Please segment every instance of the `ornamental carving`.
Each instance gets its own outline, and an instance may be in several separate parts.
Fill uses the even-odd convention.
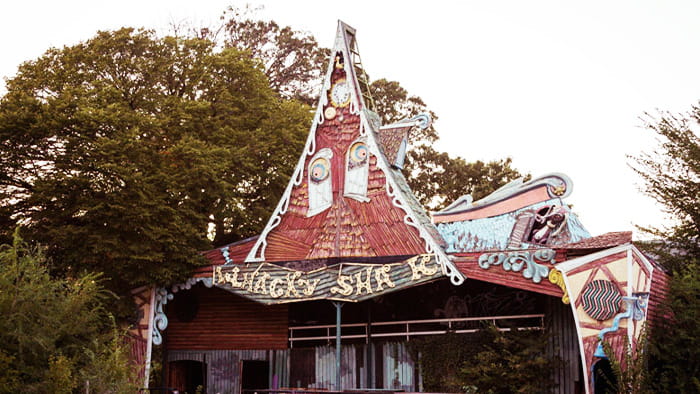
[[[558,270],[553,268],[549,273],[548,278],[551,283],[558,286],[562,289],[563,293],[562,299],[562,303],[566,304],[570,304],[570,300],[562,272]]]
[[[500,252],[492,253],[484,253],[479,257],[478,264],[482,269],[488,269],[492,266],[499,265],[506,271],[521,272],[526,279],[530,279],[535,283],[540,283],[543,277],[548,277],[550,268],[543,263],[555,264],[555,251],[551,249],[538,249],[540,250],[528,251]]]
[[[186,282],[174,285],[171,288],[169,292],[167,288],[156,288],[153,327],[153,333],[152,340],[153,344],[158,345],[162,344],[163,338],[162,333],[167,327],[169,322],[164,310],[164,305],[175,298],[175,293],[182,290],[188,290],[194,285],[199,282],[202,282],[208,288],[212,287],[212,282],[211,278],[189,278]]]

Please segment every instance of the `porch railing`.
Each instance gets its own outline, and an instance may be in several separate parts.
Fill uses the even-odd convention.
[[[508,331],[512,329],[523,330],[538,330],[544,328],[544,314],[531,314],[525,315],[488,316],[480,317],[452,318],[374,322],[369,324],[363,323],[341,324],[341,339],[364,339],[367,344],[370,338],[405,338],[408,342],[412,336],[439,335],[450,333],[473,333],[483,328],[484,323],[491,323],[501,331]],[[313,341],[330,341],[336,338],[336,325],[327,325],[293,326],[289,328],[289,337],[290,347],[293,347],[295,343]]]

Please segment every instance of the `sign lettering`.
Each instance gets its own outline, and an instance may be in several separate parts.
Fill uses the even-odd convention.
[[[391,291],[409,287],[441,277],[441,270],[433,255],[420,255],[401,262],[384,264],[342,263],[309,272],[295,270],[268,263],[230,266],[225,265],[216,267],[213,274],[214,285],[262,303],[274,303],[302,301],[316,299],[328,299],[348,301],[358,301]]]

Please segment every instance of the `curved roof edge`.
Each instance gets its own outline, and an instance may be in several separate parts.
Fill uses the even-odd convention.
[[[514,211],[523,207],[554,198],[564,198],[569,196],[573,189],[573,181],[563,173],[549,173],[523,183],[523,178],[519,178],[503,186],[483,199],[473,202],[471,195],[465,195],[459,198],[443,210],[432,213],[434,222],[438,223],[473,219],[494,216]]]

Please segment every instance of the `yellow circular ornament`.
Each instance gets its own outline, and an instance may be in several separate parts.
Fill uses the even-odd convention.
[[[324,115],[326,119],[331,120],[335,118],[337,113],[336,109],[334,107],[330,106],[326,108],[324,112]]]
[[[341,79],[334,84],[331,89],[330,100],[332,105],[336,107],[345,107],[350,103],[351,97],[350,87],[346,80]]]

